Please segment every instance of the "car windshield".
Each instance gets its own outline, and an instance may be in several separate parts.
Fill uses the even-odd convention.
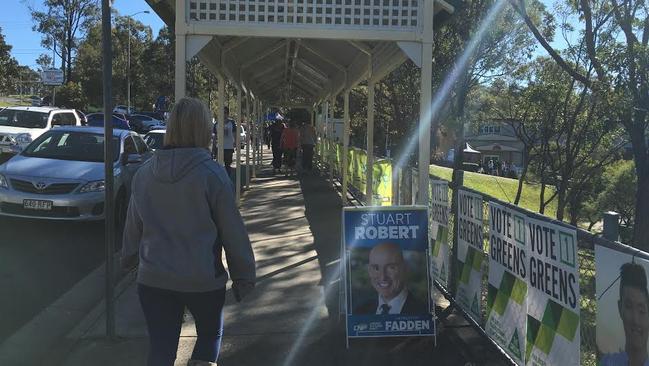
[[[163,147],[164,145],[164,134],[162,133],[152,133],[147,135],[146,135],[144,139],[146,144],[151,148],[154,149],[159,149]]]
[[[23,110],[5,109],[0,112],[0,126],[6,126],[28,128],[46,128],[49,114],[47,113]]]
[[[51,159],[94,162],[104,162],[104,136],[100,134],[72,131],[61,131],[51,130],[42,135],[28,146],[23,152],[22,155],[30,157],[47,158]],[[119,139],[113,136],[114,161],[118,160],[120,153]]]

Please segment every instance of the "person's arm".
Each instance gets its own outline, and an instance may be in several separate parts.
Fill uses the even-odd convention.
[[[230,180],[222,166],[214,168],[217,178],[220,182],[212,193],[210,203],[212,214],[212,218],[217,227],[219,237],[223,245],[230,274],[233,284],[233,288],[251,288],[256,280],[255,258],[247,232],[239,211],[236,205]]]
[[[132,194],[128,208],[125,226],[123,236],[123,241],[121,253],[121,264],[123,268],[127,269],[133,266],[136,262],[138,251],[143,229],[142,221],[136,206],[134,195]]]
[[[282,129],[280,140],[280,149],[284,149],[285,147],[286,133],[286,129],[284,129],[283,131]]]

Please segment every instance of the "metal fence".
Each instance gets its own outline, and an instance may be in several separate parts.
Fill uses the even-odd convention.
[[[487,227],[487,212],[489,202],[493,202],[519,211],[532,218],[562,226],[568,229],[573,229],[577,230],[578,250],[578,257],[580,276],[580,305],[581,365],[596,366],[597,349],[596,342],[596,324],[597,302],[595,287],[595,277],[596,273],[594,249],[596,243],[618,250],[624,250],[619,243],[612,242],[584,230],[511,204],[466,187],[455,187],[449,182],[449,203],[459,188],[463,190],[477,194],[483,197],[484,222],[483,228]],[[483,265],[483,272],[481,304],[482,313],[480,318],[476,319],[456,305],[454,277],[450,278],[449,287],[444,286],[436,281],[435,284],[439,292],[449,300],[450,308],[444,310],[456,310],[483,335],[488,338],[484,329],[486,321],[488,278],[488,260],[484,260]],[[409,204],[416,202],[417,193],[417,185],[412,183],[416,181],[418,173],[416,169],[392,167],[393,175],[391,181],[397,187],[392,187],[394,194],[397,198],[396,203]],[[454,273],[455,259],[457,255],[452,239],[456,235],[454,227],[456,213],[451,210],[449,220],[450,269],[448,273]],[[324,169],[330,169],[333,163],[334,178],[341,178],[340,165],[326,157],[334,154],[327,154],[326,149],[320,149],[319,162]],[[359,204],[366,204],[362,190],[350,183],[350,192],[357,200]],[[505,359],[513,363],[504,350],[492,340],[494,346],[498,348]],[[429,179],[445,180],[429,174]],[[486,259],[488,250],[488,243],[486,243],[484,255]]]

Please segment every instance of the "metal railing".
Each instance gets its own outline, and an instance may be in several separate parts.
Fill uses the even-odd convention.
[[[597,303],[595,284],[596,269],[595,264],[595,245],[601,245],[622,252],[638,255],[639,251],[617,242],[610,241],[584,230],[500,200],[473,189],[462,186],[455,187],[449,182],[449,203],[458,188],[483,196],[483,228],[488,227],[487,218],[487,211],[489,202],[493,202],[519,211],[531,218],[562,226],[568,229],[576,230],[578,245],[578,257],[580,276],[580,339],[581,365],[596,366],[597,349],[596,342],[596,325]],[[455,284],[452,277],[448,287],[435,281],[436,286],[440,293],[448,299],[450,306],[442,312],[455,310],[463,316],[479,333],[488,338],[485,330],[487,302],[488,278],[488,245],[483,253],[486,258],[483,262],[481,296],[481,317],[475,318],[455,304]],[[397,184],[392,188],[400,199],[396,202],[409,204],[416,201],[417,193],[417,185],[412,182],[416,180],[418,173],[416,169],[406,167],[402,168],[391,166],[394,171],[402,173],[391,177],[391,184]],[[333,166],[335,176],[339,178],[342,172],[332,144],[321,146],[318,152],[318,158],[323,166],[327,169]],[[456,213],[451,211],[449,218],[449,226],[450,266],[449,273],[454,273],[455,260],[457,256],[452,239],[455,234],[454,225]],[[503,359],[513,363],[510,357],[491,339],[492,344],[503,354]],[[354,186],[354,180],[350,178],[350,192],[361,192],[359,188]],[[429,179],[445,180],[429,174]],[[364,195],[358,194],[359,200],[365,201]],[[643,253],[641,255],[649,259],[649,255]],[[391,164],[392,160],[386,160]]]

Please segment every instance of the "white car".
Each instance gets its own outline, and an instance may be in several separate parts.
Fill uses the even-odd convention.
[[[0,153],[6,153],[14,155],[20,153],[28,144],[53,127],[58,126],[81,126],[81,120],[74,109],[60,109],[52,107],[9,107],[4,109],[0,110]]]

